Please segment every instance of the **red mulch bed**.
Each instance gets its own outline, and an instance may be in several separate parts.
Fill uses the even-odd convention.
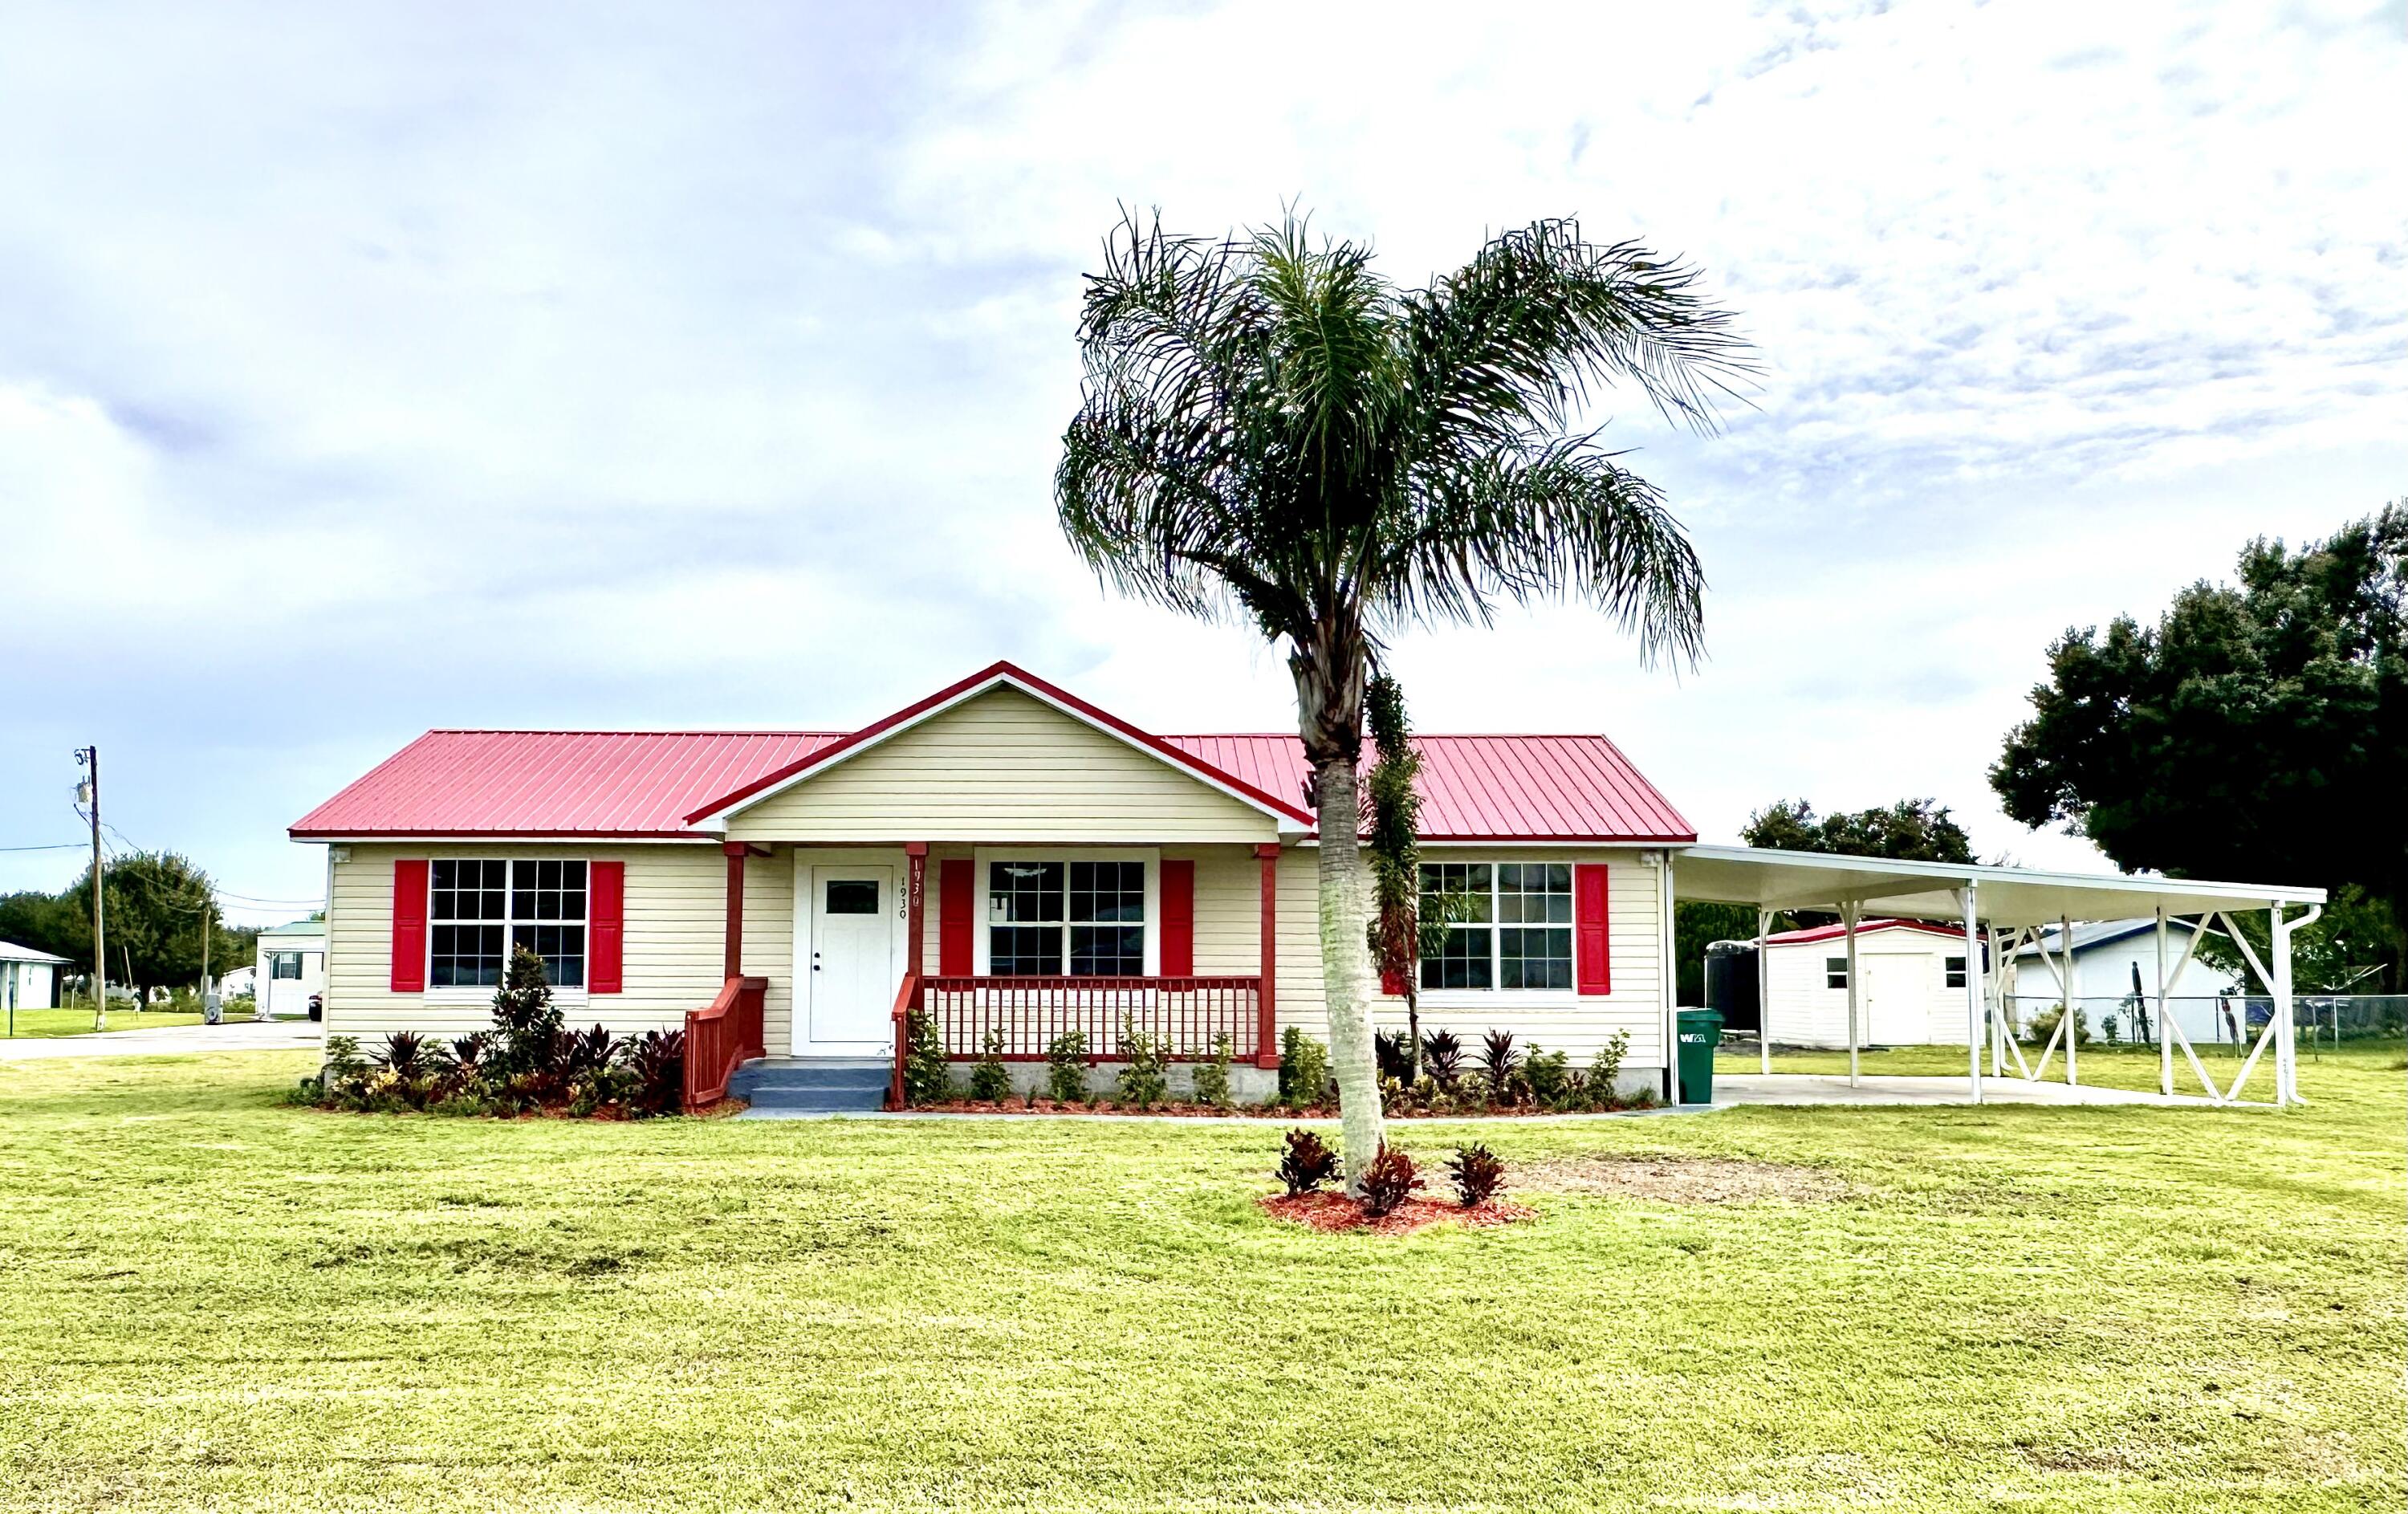
[[[910,1112],[1024,1115],[1084,1114],[1284,1121],[1337,1119],[1340,1112],[1316,1106],[1296,1111],[1260,1104],[1226,1108],[1172,1101],[1143,1109],[1104,1099],[1092,1103],[1065,1103],[1040,1097],[1031,1103],[1016,1098],[999,1103],[958,1099],[910,1105]],[[1418,1110],[1388,1111],[1384,1117],[1391,1120],[1455,1120],[1471,1118],[1536,1117],[1552,1112],[1533,1106],[1523,1105],[1456,1111],[1442,1115]],[[1634,1104],[1629,1109],[1652,1107]]]
[[[1268,1214],[1326,1233],[1359,1230],[1379,1235],[1408,1235],[1445,1223],[1458,1223],[1469,1228],[1489,1228],[1536,1218],[1536,1210],[1510,1201],[1492,1200],[1474,1208],[1425,1198],[1410,1199],[1383,1218],[1368,1218],[1360,1202],[1340,1192],[1316,1190],[1300,1195],[1277,1194],[1261,1197],[1256,1203]]]

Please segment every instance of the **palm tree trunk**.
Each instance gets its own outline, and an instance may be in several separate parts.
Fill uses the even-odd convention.
[[[1320,819],[1318,855],[1319,926],[1331,1066],[1339,1089],[1347,1190],[1359,1195],[1361,1177],[1382,1147],[1383,1125],[1366,988],[1369,957],[1366,930],[1369,915],[1368,877],[1360,858],[1358,775],[1354,760],[1340,756],[1317,763],[1314,777],[1316,810]]]

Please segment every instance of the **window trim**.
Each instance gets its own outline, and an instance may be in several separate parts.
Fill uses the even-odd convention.
[[[1536,1003],[1558,1004],[1584,1002],[1579,990],[1578,857],[1561,855],[1538,858],[1449,850],[1424,852],[1422,863],[1487,865],[1492,869],[1490,899],[1496,900],[1496,868],[1504,865],[1565,867],[1568,876],[1567,897],[1571,902],[1572,916],[1562,924],[1543,923],[1538,929],[1560,929],[1568,934],[1570,946],[1568,984],[1562,988],[1450,988],[1420,987],[1417,1000],[1425,1006],[1447,1009]],[[1529,922],[1511,923],[1497,919],[1492,906],[1492,918],[1482,927],[1491,931],[1490,961],[1493,986],[1502,975],[1502,929],[1521,929]],[[1592,993],[1585,1002],[1603,1004],[1610,996]],[[1417,975],[1422,966],[1417,957],[1414,970]]]
[[[1827,956],[1824,959],[1823,974],[1825,991],[1846,992],[1849,987],[1848,959],[1845,955],[1836,957]]]
[[[1961,991],[1970,985],[1970,959],[1965,954],[1950,955],[1943,953],[1942,957],[1942,980],[1943,991]]]
[[[1148,847],[1066,847],[1056,844],[1029,846],[980,846],[973,848],[973,915],[972,975],[992,976],[991,923],[986,916],[992,862],[1063,863],[1082,862],[1124,861],[1142,863],[1145,918],[1142,977],[1160,976],[1161,921],[1159,849]],[[1068,936],[1067,920],[1064,931],[1064,976],[1068,976]]]
[[[586,930],[586,976],[590,985],[593,938],[593,858],[587,856],[496,854],[480,849],[428,858],[426,916],[421,967],[424,988],[418,996],[425,1002],[491,1004],[497,989],[488,986],[435,986],[433,969],[435,932],[438,923],[433,916],[434,864],[439,862],[502,862],[513,869],[521,862],[580,862],[586,867],[586,913],[580,921],[521,922],[509,918],[504,919],[506,966],[512,927],[522,923],[579,924]],[[572,988],[552,985],[554,1002],[574,1005],[586,1004],[590,990],[587,983]],[[505,915],[509,914],[509,883],[515,872],[506,874]]]

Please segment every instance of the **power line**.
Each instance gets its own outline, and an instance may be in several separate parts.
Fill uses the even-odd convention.
[[[21,845],[0,846],[0,853],[18,853],[67,850],[84,850],[87,844],[80,842],[72,844],[63,844],[52,845]]]

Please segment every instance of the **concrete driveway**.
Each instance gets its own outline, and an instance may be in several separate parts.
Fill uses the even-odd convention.
[[[304,1019],[259,1023],[242,1020],[215,1026],[193,1025],[50,1038],[0,1038],[0,1062],[71,1058],[139,1056],[318,1047],[322,1040],[322,1025]]]

